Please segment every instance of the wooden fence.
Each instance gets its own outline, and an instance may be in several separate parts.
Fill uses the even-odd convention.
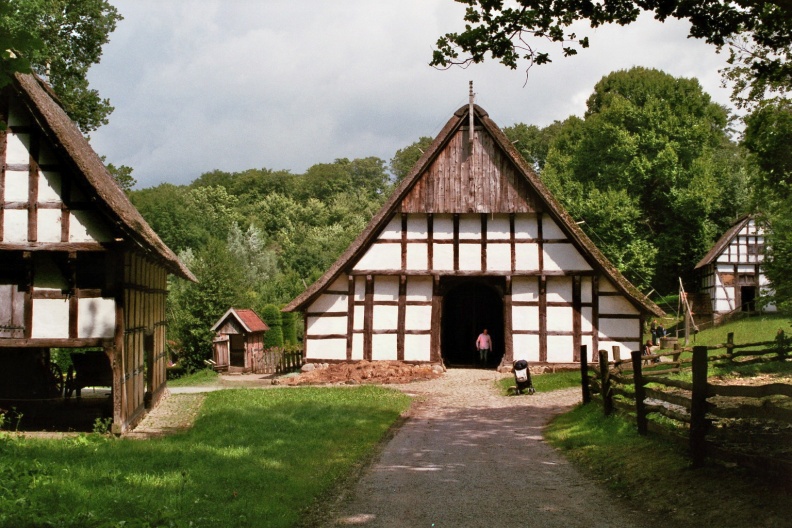
[[[581,347],[581,367],[583,398],[584,404],[597,399],[606,415],[619,411],[634,417],[639,434],[645,434],[649,431],[666,435],[687,443],[694,468],[700,466],[710,457],[761,470],[771,469],[788,479],[792,473],[792,383],[774,383],[747,385],[708,379],[709,365],[736,367],[760,363],[781,362],[790,360],[790,341],[781,333],[775,341],[735,344],[733,334],[729,334],[727,343],[715,346],[676,347],[673,351],[646,356],[637,351],[631,353],[629,359],[621,359],[618,347],[614,347],[614,360],[609,362],[607,350],[599,351],[596,365],[589,365],[585,346]]]
[[[269,349],[261,351],[257,351],[253,356],[253,372],[259,374],[282,374],[297,370],[301,368],[303,364],[303,351],[300,349],[289,349],[278,347],[274,347]]]

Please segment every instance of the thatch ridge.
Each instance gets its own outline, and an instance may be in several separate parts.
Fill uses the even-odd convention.
[[[694,268],[694,270],[698,269],[714,262],[737,234],[754,215],[746,214],[737,219],[732,225],[718,240],[702,259],[698,262]]]
[[[65,112],[51,90],[38,77],[31,74],[15,73],[14,86],[44,133],[57,149],[62,149],[66,155],[95,191],[99,206],[113,219],[118,227],[143,251],[159,262],[173,274],[191,281],[197,281],[194,275],[164,243],[148,224],[107,170],[104,164],[77,127]]]

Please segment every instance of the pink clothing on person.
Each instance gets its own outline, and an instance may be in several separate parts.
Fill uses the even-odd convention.
[[[478,337],[476,343],[476,349],[492,349],[492,344],[490,335],[482,333]]]

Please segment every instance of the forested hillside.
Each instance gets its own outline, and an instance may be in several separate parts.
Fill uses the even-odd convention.
[[[738,215],[751,209],[750,180],[753,169],[743,149],[730,136],[728,111],[712,102],[695,79],[679,79],[655,70],[636,68],[607,75],[595,87],[582,118],[573,116],[543,128],[520,122],[503,130],[592,239],[625,275],[644,291],[674,292],[679,278],[688,279],[696,262]],[[396,152],[389,163],[375,157],[316,164],[301,175],[261,168],[232,173],[216,170],[203,174],[186,187],[169,184],[130,192],[132,201],[167,244],[177,252],[201,282],[195,285],[176,280],[171,284],[169,337],[194,358],[210,357],[211,324],[231,306],[253,308],[260,312],[266,304],[284,305],[321,275],[362,229],[430,143],[432,138],[424,137]]]

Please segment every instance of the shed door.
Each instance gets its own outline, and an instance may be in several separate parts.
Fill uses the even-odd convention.
[[[244,336],[237,334],[230,335],[230,366],[235,367],[245,367],[245,357]]]

